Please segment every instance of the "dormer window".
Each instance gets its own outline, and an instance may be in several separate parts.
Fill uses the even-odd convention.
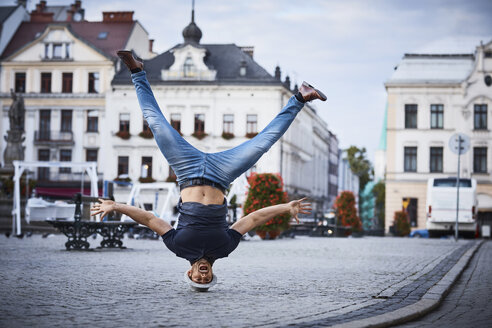
[[[45,43],[44,59],[47,60],[60,60],[69,59],[71,58],[70,47],[70,43]]]
[[[53,44],[53,54],[52,58],[55,59],[61,59],[62,57],[62,44]]]
[[[246,61],[241,61],[241,67],[240,65],[239,75],[242,76],[246,76],[246,71],[247,73],[246,66]]]
[[[194,76],[195,68],[191,56],[188,56],[185,60],[183,66],[183,73],[184,77],[192,77]]]
[[[103,31],[105,32],[101,32],[99,33],[97,38],[101,40],[107,39],[108,33],[109,32]]]

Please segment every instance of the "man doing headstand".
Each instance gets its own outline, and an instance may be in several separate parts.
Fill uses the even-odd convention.
[[[151,130],[158,146],[175,173],[180,187],[180,199],[178,205],[179,216],[177,229],[172,228],[170,224],[148,212],[135,207],[106,200],[92,206],[93,215],[102,214],[102,218],[113,210],[129,216],[137,222],[150,228],[162,237],[165,244],[172,252],[190,262],[192,268],[186,273],[193,283],[204,285],[211,283],[214,278],[212,266],[216,259],[226,257],[236,248],[243,234],[268,221],[275,216],[288,213],[298,221],[298,213],[307,214],[311,212],[310,204],[305,202],[305,198],[260,209],[239,220],[229,228],[226,221],[227,205],[224,193],[229,184],[256,163],[259,159],[285,132],[306,102],[316,99],[326,100],[324,94],[304,81],[297,95],[291,97],[287,104],[268,126],[253,138],[232,149],[216,153],[205,153],[198,150],[188,143],[168,122],[163,115],[155,99],[143,68],[143,64],[135,59],[130,51],[119,51],[118,55],[132,73],[132,78],[143,115]]]

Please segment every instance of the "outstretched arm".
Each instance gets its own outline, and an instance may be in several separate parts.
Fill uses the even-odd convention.
[[[307,199],[305,198],[299,200],[295,200],[288,203],[270,206],[256,211],[244,217],[233,224],[231,228],[237,231],[242,234],[244,234],[258,226],[264,224],[274,217],[278,215],[289,213],[299,224],[298,214],[309,214],[311,211],[311,204],[304,201]]]
[[[146,226],[161,236],[167,232],[172,229],[171,225],[165,221],[157,217],[149,212],[136,207],[124,204],[117,203],[113,201],[109,200],[105,200],[99,199],[100,203],[95,203],[91,209],[91,215],[102,214],[101,220],[109,213],[113,211],[117,211],[130,217],[138,223]]]

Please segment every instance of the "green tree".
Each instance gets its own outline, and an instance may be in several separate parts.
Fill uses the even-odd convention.
[[[359,177],[359,191],[364,190],[365,185],[372,179],[373,173],[373,168],[371,162],[365,157],[367,156],[365,146],[361,149],[355,146],[351,146],[345,150],[347,154],[347,159],[350,165],[352,171],[355,175]]]

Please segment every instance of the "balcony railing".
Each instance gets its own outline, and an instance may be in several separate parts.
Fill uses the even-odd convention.
[[[74,145],[73,135],[73,131],[46,131],[40,130],[35,132],[34,141],[36,145]]]

